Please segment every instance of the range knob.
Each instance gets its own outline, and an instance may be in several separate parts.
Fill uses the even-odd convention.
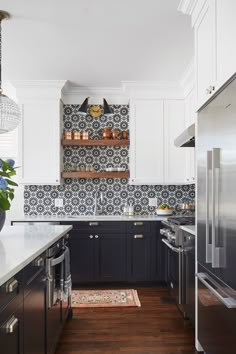
[[[160,229],[160,234],[162,235],[166,235],[166,234],[168,230],[169,229],[162,228],[164,229]]]
[[[168,230],[167,235],[168,240],[172,241],[170,240],[175,240],[176,238],[174,233],[170,231],[169,232]]]

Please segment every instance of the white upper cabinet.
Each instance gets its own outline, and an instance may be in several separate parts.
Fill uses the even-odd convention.
[[[236,71],[236,45],[235,47],[236,39],[236,22],[235,18],[236,14],[236,0],[216,0],[216,47],[217,69],[217,86],[219,87],[227,81]]]
[[[197,106],[198,108],[206,102],[214,92],[222,86],[236,71],[236,49],[235,45],[236,37],[236,23],[235,19],[236,9],[236,0],[186,0],[181,2],[179,8],[182,12],[192,15],[192,24],[194,28],[195,38],[195,82]]]
[[[215,90],[216,86],[216,67],[215,52],[216,48],[215,37],[215,0],[207,0],[202,8],[194,27],[195,31],[195,67],[196,83],[196,87],[197,107],[201,106],[209,97]]]
[[[187,96],[185,100],[185,114],[186,128],[196,122],[195,103],[195,93],[194,89],[192,89]],[[195,181],[195,148],[189,147],[190,148],[185,148],[186,150],[186,182],[191,183]]]
[[[187,163],[187,150],[183,148],[174,147],[174,139],[186,128],[185,115],[185,109],[184,100],[174,100],[148,99],[144,99],[131,99],[130,104],[130,183],[139,185],[152,184],[184,184],[186,180],[188,168]]]
[[[186,152],[187,152],[186,148],[179,148],[174,145],[174,141],[177,136],[183,132],[186,126],[185,121],[185,111],[184,100],[169,100],[164,102],[164,184],[183,184],[186,179],[187,169]]]
[[[61,122],[62,104],[60,100],[61,88],[57,86],[54,82],[52,87],[48,89],[34,86],[33,88],[17,85],[17,97],[19,97],[20,104],[22,108],[22,119],[19,128],[19,182],[23,184],[29,184],[34,185],[43,184],[60,184],[61,166]]]
[[[130,180],[131,184],[163,184],[163,140],[164,138],[163,133],[164,127],[163,122],[163,100],[151,99],[133,99],[130,103]]]

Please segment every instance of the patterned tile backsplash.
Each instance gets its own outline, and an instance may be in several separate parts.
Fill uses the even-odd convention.
[[[136,213],[145,215],[155,213],[155,208],[149,206],[149,198],[158,198],[158,203],[166,203],[175,208],[180,203],[186,198],[191,199],[195,199],[195,185],[173,185],[167,186],[157,185],[153,186],[147,185],[137,186],[129,185],[128,179],[110,179],[65,179],[63,184],[59,186],[51,186],[47,185],[41,186],[30,185],[25,187],[24,194],[24,211],[26,215],[58,215],[62,216],[67,215],[89,215],[93,214],[94,208],[95,194],[98,189],[104,193],[104,199],[102,206],[104,214],[110,214],[117,215],[122,214],[125,204],[132,204]],[[64,148],[64,168],[89,167],[93,167],[97,170],[103,171],[106,167],[123,167],[128,170],[129,160],[129,147],[117,146],[113,147],[105,146],[98,147],[94,146],[72,147],[68,146]],[[109,127],[112,129],[129,130],[129,107],[126,105],[110,105],[114,112],[113,117],[108,117],[92,118],[89,114],[82,116],[78,114],[79,105],[64,105],[63,123],[65,131],[88,131],[90,139],[100,139],[104,127]],[[56,197],[63,199],[64,206],[59,208],[54,206]]]

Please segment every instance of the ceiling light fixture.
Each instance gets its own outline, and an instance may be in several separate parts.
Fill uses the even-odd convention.
[[[0,134],[6,133],[16,128],[19,123],[20,119],[20,111],[18,105],[11,99],[7,96],[3,94],[2,85],[2,33],[1,28],[2,20],[10,18],[10,14],[4,11],[0,11]]]

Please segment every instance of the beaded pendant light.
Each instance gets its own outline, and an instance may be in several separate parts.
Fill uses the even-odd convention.
[[[0,134],[6,133],[16,128],[20,121],[20,111],[18,105],[11,99],[7,96],[3,94],[2,85],[2,28],[1,23],[2,25],[2,20],[10,18],[10,17],[9,13],[0,10]]]

